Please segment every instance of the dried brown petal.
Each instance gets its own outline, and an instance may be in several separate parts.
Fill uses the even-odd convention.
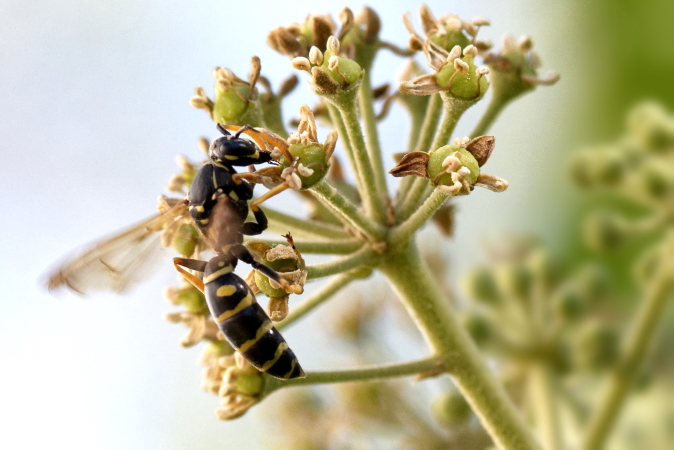
[[[287,95],[294,90],[298,83],[298,77],[294,74],[283,80],[279,89],[279,94],[282,98]]]
[[[379,33],[381,29],[381,22],[379,17],[375,11],[368,7],[364,7],[360,12],[357,18],[357,22],[361,23],[365,25],[364,41],[369,44],[373,44],[377,41]]]
[[[480,167],[484,165],[490,157],[495,146],[495,136],[480,136],[473,139],[467,144],[465,148],[475,157]]]
[[[508,188],[509,184],[507,181],[499,177],[487,174],[480,174],[474,186],[485,188],[494,192],[503,192]]]
[[[341,89],[341,85],[336,81],[327,73],[319,67],[313,67],[311,70],[313,81],[312,79],[314,85],[318,91],[322,94],[335,94]]]
[[[406,94],[417,95],[430,95],[444,90],[437,82],[436,74],[432,73],[418,77],[412,80],[401,83],[399,87],[400,91]]]
[[[322,17],[312,15],[309,19],[309,26],[312,30],[313,34],[313,41],[312,45],[317,47],[320,49],[325,49],[328,39],[332,34],[333,30],[332,28],[332,24]]]
[[[267,43],[271,48],[282,54],[294,57],[303,56],[308,56],[308,49],[303,46],[297,39],[298,35],[298,31],[291,29],[281,27],[271,31],[268,36]]]
[[[395,177],[401,177],[411,175],[427,178],[428,176],[427,168],[430,157],[428,153],[422,152],[411,152],[402,157],[398,165],[388,172]]]

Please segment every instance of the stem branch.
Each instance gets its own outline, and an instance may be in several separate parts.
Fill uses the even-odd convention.
[[[462,326],[422,261],[414,244],[410,245],[387,255],[382,261],[380,268],[398,294],[430,346],[435,353],[442,356],[456,384],[498,447],[504,449],[536,449],[540,448],[529,428],[492,373],[476,347]]]

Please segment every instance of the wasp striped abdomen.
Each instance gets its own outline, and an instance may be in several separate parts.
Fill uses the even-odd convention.
[[[232,272],[233,268],[231,264],[212,267],[210,263],[204,274],[204,290],[209,308],[214,319],[230,344],[255,367],[259,370],[275,377],[283,379],[299,378],[305,376],[295,355],[279,332],[274,327],[268,316],[256,301],[254,295],[244,280]],[[224,262],[219,258],[214,259]]]

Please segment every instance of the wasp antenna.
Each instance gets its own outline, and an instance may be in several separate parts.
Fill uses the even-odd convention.
[[[230,136],[231,134],[221,123],[217,123],[216,127],[219,132],[226,136]]]

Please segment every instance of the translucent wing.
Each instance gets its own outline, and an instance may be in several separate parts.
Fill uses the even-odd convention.
[[[170,230],[185,222],[188,210],[187,201],[181,201],[168,210],[151,217],[116,234],[84,248],[68,256],[46,275],[48,291],[52,291],[65,287],[79,294],[86,295],[100,291],[110,291],[121,293],[147,276],[161,260],[162,248],[161,242],[162,230],[166,229]]]

